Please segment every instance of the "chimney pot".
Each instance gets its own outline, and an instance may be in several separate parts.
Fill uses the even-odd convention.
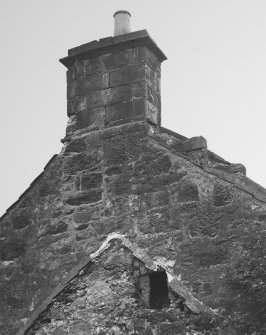
[[[115,12],[113,16],[114,16],[114,36],[122,35],[123,34],[130,33],[131,31],[131,26],[130,21],[131,15],[128,11],[124,10],[120,10],[116,12]]]

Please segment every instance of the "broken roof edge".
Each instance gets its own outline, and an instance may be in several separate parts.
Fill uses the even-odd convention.
[[[160,48],[157,45],[146,30],[137,31],[112,37],[108,37],[96,40],[90,42],[68,50],[68,56],[60,59],[59,61],[68,68],[75,63],[76,60],[79,60],[96,57],[105,54],[109,53],[115,50],[123,50],[129,48],[133,48],[137,46],[147,46],[157,57],[160,62],[166,60],[167,58]]]
[[[263,203],[266,203],[266,189],[248,177],[246,175],[246,168],[240,163],[236,164],[234,163],[230,163],[211,151],[207,149],[207,142],[205,138],[201,136],[189,138],[184,137],[165,128],[158,126],[149,124],[148,135],[150,138],[163,147],[175,154],[183,158],[207,173],[212,175],[230,184],[234,187],[248,194],[257,200]],[[217,161],[217,165],[207,165],[196,161],[190,157],[190,153],[197,151],[204,151],[206,155],[212,155]],[[167,134],[167,136],[178,140],[181,144],[181,151],[179,146],[172,145],[168,139],[164,137],[163,133]],[[224,163],[224,166],[231,168],[233,172],[230,172],[222,168],[220,163]]]
[[[215,317],[220,317],[217,310],[215,310],[205,304],[196,298],[177,276],[172,275],[164,265],[153,260],[144,250],[137,246],[137,244],[133,243],[124,235],[119,233],[113,232],[108,235],[98,250],[91,254],[90,255],[89,259],[83,261],[70,272],[68,276],[63,279],[60,285],[59,284],[40,306],[34,311],[32,315],[27,321],[24,327],[22,327],[15,335],[25,335],[25,333],[31,326],[41,313],[45,311],[45,310],[56,296],[64,289],[66,285],[80,273],[90,262],[94,262],[102,253],[111,247],[111,242],[117,240],[121,242],[122,246],[131,251],[134,257],[143,262],[146,268],[153,271],[157,271],[158,269],[162,269],[166,272],[168,283],[171,289],[185,300],[184,303],[192,313],[197,314],[203,313],[203,314]]]

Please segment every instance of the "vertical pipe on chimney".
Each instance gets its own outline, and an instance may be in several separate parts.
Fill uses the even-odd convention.
[[[120,11],[115,12],[113,16],[114,16],[114,36],[117,36],[123,34],[130,33],[131,31],[131,26],[130,21],[131,15],[128,11],[122,10],[118,10]]]

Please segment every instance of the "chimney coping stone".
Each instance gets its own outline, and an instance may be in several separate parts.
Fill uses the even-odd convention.
[[[80,60],[94,57],[99,56],[103,54],[109,53],[115,50],[123,50],[128,48],[132,48],[138,46],[147,46],[157,57],[160,62],[161,62],[167,59],[165,55],[150,36],[146,30],[137,31],[112,37],[103,38],[98,41],[96,40],[79,46],[68,50],[68,56],[60,59],[59,61],[68,68],[69,67],[74,64],[76,60]]]

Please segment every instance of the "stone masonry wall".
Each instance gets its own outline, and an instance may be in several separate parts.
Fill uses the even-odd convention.
[[[69,124],[67,131],[67,137],[72,135],[74,131],[80,133],[87,131],[92,131],[127,123],[133,121],[139,121],[145,118],[156,124],[160,125],[161,102],[160,101],[160,63],[151,51],[145,46],[135,47],[135,48],[118,51],[85,60],[76,61],[74,65],[70,66],[67,73],[68,91],[67,90]]]
[[[141,45],[83,60],[78,58],[68,72],[68,106],[69,122],[62,152],[48,163],[43,172],[0,220],[0,333],[4,335],[15,335],[44,301],[71,271],[97,250],[108,234],[115,232],[124,234],[141,248],[154,260],[165,264],[198,300],[215,310],[221,317],[219,326],[221,335],[249,334],[264,335],[266,330],[266,292],[265,257],[266,191],[246,177],[244,167],[240,164],[231,164],[208,150],[206,140],[201,137],[189,139],[160,127],[160,76],[159,63],[148,47]],[[208,334],[216,334],[211,329]]]
[[[191,290],[196,297],[223,315],[226,329],[234,329],[235,334],[254,331],[263,335],[265,290],[264,258],[265,252],[265,204],[247,192],[209,173],[183,156],[158,143],[149,133],[149,126],[140,122],[88,134],[70,141],[63,152],[51,161],[42,175],[1,220],[1,319],[1,334],[13,335],[27,320],[32,313],[71,270],[97,249],[107,234],[114,231],[123,233],[145,250],[151,257],[167,264]]]

